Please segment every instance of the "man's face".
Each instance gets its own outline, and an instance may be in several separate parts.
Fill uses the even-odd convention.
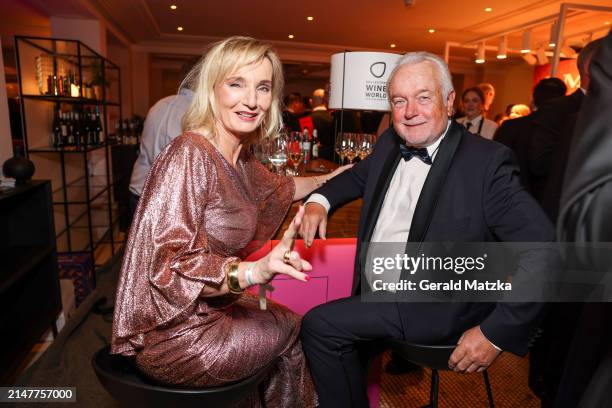
[[[432,62],[426,61],[417,64],[401,66],[393,77],[390,85],[389,92],[392,110],[394,128],[399,136],[410,146],[419,147],[425,147],[431,144],[441,136],[446,128],[453,104],[455,95],[454,90],[445,99],[441,92],[440,80]]]

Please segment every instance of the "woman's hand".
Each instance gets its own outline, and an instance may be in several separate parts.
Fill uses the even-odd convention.
[[[258,284],[268,283],[278,273],[284,274],[305,282],[309,281],[310,277],[302,271],[311,271],[312,267],[310,263],[305,260],[301,259],[299,253],[293,250],[293,245],[298,233],[304,213],[304,207],[300,206],[298,211],[291,223],[285,232],[279,244],[275,246],[269,254],[257,261],[254,267],[253,274],[254,281]],[[285,262],[285,254],[288,253],[288,262]]]

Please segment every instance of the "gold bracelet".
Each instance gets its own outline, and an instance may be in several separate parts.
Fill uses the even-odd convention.
[[[234,262],[229,265],[226,274],[226,280],[230,293],[235,294],[240,294],[245,290],[240,287],[238,277],[238,270],[239,262]]]

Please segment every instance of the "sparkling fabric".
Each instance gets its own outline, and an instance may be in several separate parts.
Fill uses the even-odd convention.
[[[295,188],[292,178],[273,175],[247,152],[242,152],[234,168],[205,137],[195,133],[186,133],[173,141],[157,158],[148,176],[128,237],[116,299],[111,353],[135,356],[135,363],[145,374],[162,383],[194,387],[222,385],[248,377],[279,356],[280,362],[265,383],[264,399],[267,407],[310,407],[315,405],[316,397],[299,339],[300,317],[281,305],[269,302],[268,310],[259,310],[257,298],[249,294],[202,297],[203,287],[219,288],[223,282],[227,263],[244,258],[270,238],[282,221],[291,203]],[[259,406],[259,399],[255,396],[242,405]]]

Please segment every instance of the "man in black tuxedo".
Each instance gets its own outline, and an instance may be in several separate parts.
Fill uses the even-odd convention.
[[[520,176],[524,186],[534,195],[534,188],[532,185],[532,178],[529,165],[529,151],[530,141],[532,134],[533,124],[538,118],[542,108],[546,103],[552,99],[564,96],[566,92],[567,88],[564,82],[558,78],[555,77],[551,78],[545,78],[538,82],[534,88],[532,96],[532,106],[533,110],[529,115],[504,121],[495,133],[494,140],[508,146],[515,153],[520,170]]]
[[[390,76],[388,89],[394,125],[381,136],[371,155],[325,185],[309,198],[300,232],[309,246],[316,232],[324,238],[328,210],[360,197],[363,201],[359,227],[353,293],[359,293],[362,273],[363,244],[373,242],[425,242],[552,241],[553,229],[542,210],[521,185],[511,151],[503,145],[475,136],[450,120],[455,93],[447,66],[438,56],[419,51],[403,56]],[[503,349],[521,355],[526,353],[530,329],[540,313],[541,305],[529,303],[460,303],[362,302],[358,295],[317,306],[305,315],[302,326],[302,340],[322,407],[368,407],[364,371],[360,350],[362,345],[386,339],[397,339],[424,344],[457,344],[448,366],[458,372],[472,372],[485,370]],[[522,262],[530,274],[545,273],[528,262]]]

